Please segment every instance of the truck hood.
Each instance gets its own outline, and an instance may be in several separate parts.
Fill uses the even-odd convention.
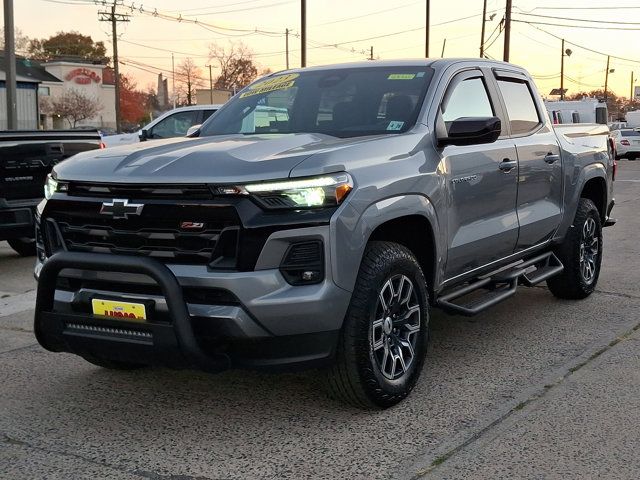
[[[186,139],[182,138],[136,144],[79,154],[57,165],[54,170],[60,180],[115,183],[240,183],[288,177],[293,168],[313,154],[343,148],[369,139],[381,137],[338,138],[320,134],[274,134],[270,135],[232,135]]]

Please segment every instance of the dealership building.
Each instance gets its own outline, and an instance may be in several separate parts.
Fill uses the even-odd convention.
[[[62,129],[69,128],[68,122],[54,114],[44,114],[41,107],[43,103],[60,97],[68,90],[73,89],[98,102],[100,109],[95,117],[79,122],[78,126],[88,126],[102,128],[115,128],[115,78],[111,69],[107,66],[65,61],[57,61],[42,63],[25,58],[16,58],[17,98],[18,129]],[[6,104],[6,78],[4,57],[0,55],[0,130],[7,128]]]

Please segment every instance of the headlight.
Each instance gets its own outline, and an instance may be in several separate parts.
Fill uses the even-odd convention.
[[[320,208],[338,206],[353,188],[353,182],[350,176],[344,172],[339,174],[295,180],[290,180],[250,184],[239,187],[219,187],[217,192],[225,194],[242,193],[251,195],[267,208],[275,209],[290,208]]]
[[[50,199],[54,193],[59,192],[63,192],[67,191],[68,184],[59,181],[53,178],[51,174],[46,176],[46,181],[44,187],[44,196],[46,200]]]
[[[44,187],[44,196],[46,200],[50,199],[57,190],[58,188],[58,181],[51,176],[51,174],[48,174],[46,180]]]

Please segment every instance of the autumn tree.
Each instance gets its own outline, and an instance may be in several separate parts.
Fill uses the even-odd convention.
[[[195,102],[197,86],[198,87],[202,86],[202,70],[194,62],[192,58],[185,58],[177,67],[175,72],[176,78],[176,87],[179,97],[188,105],[193,105]]]
[[[15,49],[17,53],[26,53],[30,44],[31,40],[25,35],[22,32],[19,28],[15,28],[14,33],[14,37]],[[4,26],[0,30],[0,50],[4,50]]]
[[[40,107],[42,113],[50,115],[57,115],[66,120],[69,124],[70,128],[75,128],[79,122],[96,116],[103,108],[97,99],[90,97],[75,89],[69,89],[64,92],[63,95],[41,102]]]
[[[120,107],[121,121],[125,123],[137,125],[144,120],[147,115],[148,96],[145,92],[138,90],[136,82],[129,76],[122,74],[120,76]]]
[[[46,39],[34,39],[30,41],[28,48],[28,52],[34,59],[42,61],[61,60],[84,61],[94,63],[108,64],[110,60],[106,53],[106,47],[102,41],[94,42],[91,36],[87,36],[83,35],[78,32],[73,31],[71,32],[60,32]]]
[[[215,44],[210,44],[210,60],[217,63],[220,71],[220,73],[215,82],[215,88],[231,90],[236,89],[241,89],[253,81],[257,77],[258,71],[253,59],[253,52],[242,42],[232,43],[226,47]]]

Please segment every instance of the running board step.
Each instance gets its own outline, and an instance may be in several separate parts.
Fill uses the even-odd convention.
[[[562,272],[564,268],[562,264],[553,252],[547,252],[517,264],[510,269],[497,272],[493,275],[489,274],[438,298],[436,304],[447,312],[462,314],[466,316],[473,316],[501,302],[514,295],[519,284],[530,287],[542,282]],[[455,301],[482,289],[487,292],[463,303],[455,303]]]

